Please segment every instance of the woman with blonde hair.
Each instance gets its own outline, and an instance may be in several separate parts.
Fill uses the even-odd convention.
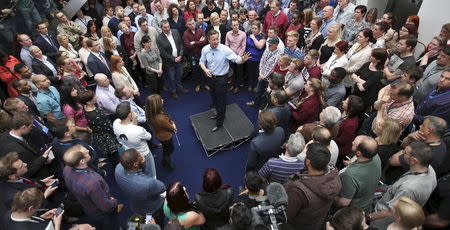
[[[326,40],[323,43],[319,50],[320,54],[319,60],[318,61],[320,65],[323,64],[328,61],[328,60],[332,55],[334,51],[335,47],[335,44],[340,41],[341,41],[342,34],[342,30],[340,24],[332,24],[328,29],[328,36]]]
[[[205,33],[206,34],[208,34],[209,31],[214,29],[215,30],[218,32],[219,32],[219,39],[221,44],[225,44],[225,39],[227,31],[226,30],[226,25],[224,25],[220,24],[220,17],[218,13],[217,12],[213,12],[210,16],[210,23],[207,27]]]
[[[59,34],[58,36],[57,34],[57,40],[60,46],[58,51],[62,51],[67,53],[69,57],[75,60],[79,63],[81,61],[79,57],[78,52],[74,49],[67,36],[63,34]]]
[[[117,55],[112,55],[110,59],[111,63],[112,80],[115,87],[115,88],[122,87],[127,87],[132,90],[134,96],[139,97],[140,94],[139,89],[137,85],[128,71],[124,66],[124,63],[123,58]]]
[[[391,209],[394,219],[395,217],[395,222],[391,223],[387,228],[387,230],[418,230],[423,229],[422,227],[425,223],[426,217],[423,211],[421,206],[417,203],[409,198],[404,196],[402,196],[396,201]]]
[[[291,107],[291,113],[292,121],[291,130],[296,131],[300,126],[305,124],[314,122],[319,120],[319,114],[325,104],[324,99],[324,88],[321,81],[317,79],[313,78],[309,78],[305,85],[303,93],[298,97],[298,100],[289,103]]]
[[[402,132],[402,128],[399,122],[391,118],[383,120],[382,124],[375,126],[374,130],[376,135],[377,135],[376,140],[378,143],[378,154],[381,160],[382,168],[383,168],[389,164],[389,158],[396,153],[402,149],[398,144],[399,138]]]
[[[170,117],[163,108],[164,101],[159,94],[152,94],[146,98],[145,107],[145,111],[147,122],[153,127],[155,136],[161,143],[163,147],[163,156],[162,165],[170,169],[175,169],[175,165],[172,163],[170,155],[174,152],[173,137],[173,133],[177,133],[177,128],[174,122],[170,118]]]
[[[120,46],[120,42],[112,33],[108,26],[102,26],[100,31],[101,33],[101,38],[98,40],[101,48],[102,53],[103,52],[105,51],[104,44],[104,38],[108,37],[109,38],[113,39],[114,43],[115,41],[116,46]]]

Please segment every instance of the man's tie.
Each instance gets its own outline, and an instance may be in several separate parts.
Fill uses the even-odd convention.
[[[108,69],[109,71],[110,69],[106,60],[103,56],[102,54],[99,54],[100,57],[102,62],[103,62]]]
[[[57,50],[57,47],[53,42],[50,36],[47,34],[48,35],[44,35],[47,39],[48,41],[55,50]]]

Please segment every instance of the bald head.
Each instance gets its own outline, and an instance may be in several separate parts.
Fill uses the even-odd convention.
[[[378,149],[378,144],[375,139],[369,136],[362,135],[355,137],[352,148],[353,148],[354,152],[359,152],[358,157],[363,157],[369,159],[373,158],[377,153]]]
[[[321,144],[325,146],[329,146],[331,141],[331,134],[329,130],[327,128],[323,127],[317,127],[313,130],[312,134],[312,138],[314,141],[315,142]]]
[[[89,150],[88,150],[84,147],[82,145],[78,144],[68,149],[64,154],[63,159],[65,164],[71,167],[80,167],[87,166],[87,163],[90,159]]]
[[[106,87],[109,86],[109,82],[108,78],[105,74],[101,73],[97,73],[94,77],[94,79],[97,84],[98,85],[102,87]]]
[[[334,13],[334,8],[331,6],[325,6],[323,9],[323,18],[327,20],[332,18]]]

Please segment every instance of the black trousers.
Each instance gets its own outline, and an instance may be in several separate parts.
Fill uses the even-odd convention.
[[[230,61],[230,66],[233,70],[232,80],[232,84],[234,87],[238,87],[243,84],[244,76],[243,72],[244,70],[244,65],[242,64],[238,64],[231,62]]]
[[[163,84],[162,77],[158,77],[156,73],[146,73],[145,76],[145,86],[147,86],[149,88],[150,94],[160,94],[163,87]]]
[[[163,156],[163,160],[170,161],[170,156],[173,151],[174,151],[173,138],[170,139],[166,141],[160,141],[160,142],[162,145],[163,150],[162,152]]]
[[[216,108],[217,115],[216,124],[218,127],[222,126],[225,118],[226,108],[226,81],[225,77],[226,75],[222,76],[214,76],[211,78],[209,78],[210,82],[211,89],[210,94],[211,92],[212,102],[213,106]]]

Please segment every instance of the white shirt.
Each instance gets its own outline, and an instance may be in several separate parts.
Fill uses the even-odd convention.
[[[171,31],[169,35],[164,33],[165,37],[166,36],[170,43],[172,48],[172,56],[177,57],[178,51],[176,47],[176,45],[172,35],[172,33]]]
[[[348,60],[345,54],[343,56],[336,60],[336,56],[337,55],[333,54],[324,65],[324,68],[321,74],[328,77],[333,69],[338,67],[342,67],[345,69],[347,68],[348,64]]]
[[[129,148],[133,148],[135,149],[144,156],[145,156],[151,152],[146,141],[151,139],[152,135],[143,128],[143,127],[132,124],[124,125],[120,123],[121,119],[116,119],[113,124],[113,129],[116,136],[119,139]]]

